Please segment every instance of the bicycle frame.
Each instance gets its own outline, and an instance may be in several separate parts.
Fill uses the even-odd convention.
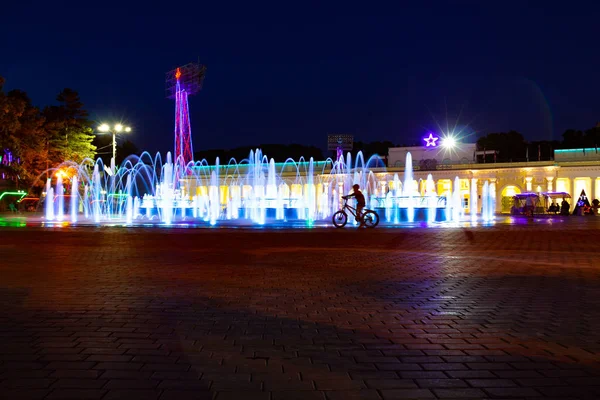
[[[349,212],[356,218],[357,218],[357,213],[356,208],[352,207],[353,206],[348,205],[348,199],[344,199],[344,204],[340,210],[343,210],[348,209]]]

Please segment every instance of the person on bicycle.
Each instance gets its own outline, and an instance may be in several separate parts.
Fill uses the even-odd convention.
[[[354,184],[353,187],[353,193],[352,193],[345,197],[349,198],[353,197],[355,198],[357,202],[356,209],[357,215],[357,219],[361,224],[361,226],[364,226],[362,211],[366,205],[365,198],[361,191],[359,190],[360,186],[358,184]]]

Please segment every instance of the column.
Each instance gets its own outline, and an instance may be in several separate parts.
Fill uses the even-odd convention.
[[[532,192],[532,183],[533,177],[527,177],[525,178],[526,184],[526,191],[528,192]]]
[[[550,177],[546,177],[547,183],[547,190],[548,192],[552,192],[553,190],[553,183],[554,177],[552,176],[548,176]]]
[[[570,211],[571,213],[574,209],[576,203],[577,203],[579,195],[575,193],[576,189],[574,184],[575,180],[572,178],[568,178],[569,182],[569,190],[571,194],[572,198],[570,202]]]

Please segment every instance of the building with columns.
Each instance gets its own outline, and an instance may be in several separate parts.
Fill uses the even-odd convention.
[[[482,193],[482,186],[486,180],[495,191],[497,213],[508,213],[513,203],[512,198],[515,194],[527,192],[567,192],[576,200],[584,189],[590,200],[600,198],[600,151],[596,148],[555,150],[554,160],[507,163],[477,163],[475,156],[465,163],[469,154],[474,154],[475,144],[467,144],[463,147],[469,149],[456,152],[444,150],[439,151],[432,149],[413,153],[424,158],[412,158],[415,181],[420,182],[420,191],[425,192],[424,183],[430,173],[434,180],[438,195],[454,191],[455,178],[459,179],[461,193],[465,210],[470,212],[471,197],[475,189],[479,198]],[[406,155],[412,148],[390,148],[389,167],[382,179],[389,180],[391,175],[403,174]],[[435,159],[435,163],[422,162],[428,159]],[[570,201],[572,210],[576,201]],[[482,202],[476,202],[480,208]]]
[[[286,209],[295,207],[299,214],[306,215],[305,211],[317,218],[328,218],[339,209],[341,196],[350,193],[353,183],[359,183],[368,200],[368,207],[387,213],[386,208],[427,207],[432,204],[437,208],[449,203],[462,207],[465,213],[482,213],[484,205],[490,207],[490,198],[495,209],[486,208],[485,212],[508,213],[514,204],[514,195],[527,192],[568,192],[573,199],[569,201],[572,210],[583,189],[590,200],[600,197],[600,154],[596,148],[555,150],[554,160],[503,163],[487,162],[481,157],[474,143],[444,148],[393,148],[389,150],[388,166],[383,168],[380,158],[347,157],[341,165],[330,160],[276,163],[272,160],[266,162],[261,153],[250,162],[237,164],[196,166],[192,175],[182,178],[181,196],[189,199],[198,195],[204,204],[212,204],[215,214],[235,218],[239,209],[246,208]],[[496,154],[492,149],[485,154]]]

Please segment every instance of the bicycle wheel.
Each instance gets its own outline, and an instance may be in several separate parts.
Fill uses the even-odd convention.
[[[333,214],[332,218],[332,222],[335,227],[337,228],[341,228],[345,226],[347,222],[348,218],[347,214],[343,211],[340,210]]]
[[[373,228],[377,226],[379,222],[379,216],[375,211],[371,210],[366,210],[363,214],[363,219],[365,226],[369,228]]]

